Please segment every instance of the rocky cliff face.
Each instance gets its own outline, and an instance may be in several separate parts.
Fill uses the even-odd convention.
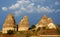
[[[3,33],[7,33],[8,30],[13,30],[17,31],[15,30],[22,31],[27,31],[29,27],[29,25],[28,16],[24,16],[23,19],[22,18],[18,25],[17,27],[16,24],[13,14],[9,14],[6,19],[3,25],[2,32]],[[36,27],[38,28],[39,27],[43,28],[41,27],[46,27],[46,29],[56,29],[56,28],[55,24],[54,24],[52,19],[47,17],[45,14],[37,24]]]
[[[51,30],[52,29],[56,29],[56,26],[51,18],[48,18],[48,23],[49,21],[48,26]]]
[[[28,30],[29,26],[28,16],[24,16],[22,20],[19,22],[18,27],[18,31],[24,31]]]
[[[37,28],[40,27],[46,27],[48,29],[49,27],[49,30],[51,26],[52,28],[50,29],[54,28],[55,30],[56,27],[51,18],[49,18],[45,15],[44,15],[39,22],[38,22],[36,26]]]
[[[3,30],[2,28],[3,33],[7,33],[8,30],[16,30],[16,25],[15,20],[13,14],[9,14],[6,19],[3,25]]]

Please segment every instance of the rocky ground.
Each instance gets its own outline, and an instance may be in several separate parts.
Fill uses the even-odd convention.
[[[60,37],[59,34],[60,36],[60,33],[59,33],[55,30],[50,31],[52,30],[45,30],[43,31],[39,30],[41,31],[37,31],[31,30],[32,31],[28,30],[30,31],[25,31],[17,32],[14,34],[8,35],[10,34],[4,34],[0,33],[0,37]],[[47,36],[48,35],[50,36]]]

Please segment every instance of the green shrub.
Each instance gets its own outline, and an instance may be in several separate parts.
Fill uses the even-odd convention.
[[[14,34],[14,31],[13,30],[9,30],[8,29],[7,34]]]
[[[31,27],[27,30],[31,30],[32,28]]]
[[[33,24],[31,28],[33,29],[36,28],[35,24],[34,26]]]
[[[58,27],[57,32],[60,33],[60,28],[59,29]]]

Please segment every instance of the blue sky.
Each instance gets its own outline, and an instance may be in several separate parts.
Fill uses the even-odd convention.
[[[22,18],[26,15],[27,15],[29,19],[30,25],[35,24],[37,24],[40,19],[41,19],[42,15],[46,14],[48,16],[46,17],[51,17],[53,20],[55,24],[60,24],[60,0],[0,0],[0,31],[2,28],[2,26],[8,14],[10,13],[14,14],[15,20],[16,20],[16,24],[18,24]]]

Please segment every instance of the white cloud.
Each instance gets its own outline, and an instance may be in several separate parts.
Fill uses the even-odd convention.
[[[30,0],[33,2],[42,1],[40,2],[45,2],[47,0]]]
[[[31,0],[32,2],[36,3],[45,4],[43,3],[47,0]]]
[[[55,11],[55,10],[48,7],[40,7],[38,4],[37,9],[37,11],[40,12],[51,12]]]
[[[39,5],[36,7],[34,2],[32,2],[29,0],[20,0],[18,1],[14,4],[9,7],[2,7],[2,10],[7,11],[7,8],[9,10],[13,10],[15,15],[18,15],[24,12],[29,13],[33,13],[34,11],[41,12],[53,12],[55,10],[50,8],[51,7],[44,7]],[[37,0],[35,0],[35,1],[36,1]]]
[[[33,7],[34,5],[34,3],[32,3],[27,6],[29,7]]]
[[[20,8],[25,5],[29,4],[31,2],[27,0],[19,0],[21,1],[17,1],[17,3],[12,5],[12,6],[9,7],[10,10],[14,10]]]
[[[9,7],[10,10],[13,10],[19,8],[19,4],[17,2],[16,4]]]
[[[7,8],[6,7],[2,7],[2,9],[3,11],[7,11]]]
[[[30,13],[34,11],[34,3],[29,4],[27,7],[23,7],[23,6],[19,9],[25,12]]]
[[[54,12],[56,13],[60,12],[60,9],[58,9]]]
[[[21,4],[25,4],[32,3],[28,0],[19,0],[21,1],[17,1],[17,3]]]
[[[38,5],[37,8],[40,8],[42,6]]]
[[[15,13],[15,16],[19,16],[21,13],[20,9],[19,11],[15,11],[14,15]]]
[[[57,1],[56,0],[55,5],[59,5],[59,2]]]
[[[37,2],[39,0],[30,0],[33,2]]]
[[[27,12],[31,13],[32,12],[34,11],[34,3],[32,3],[28,5],[27,8]]]
[[[22,7],[21,8],[22,11],[26,11],[26,8]]]
[[[29,13],[33,12],[34,8],[34,3],[29,4],[27,7],[22,6],[18,11],[15,11],[15,15],[18,16],[20,15],[18,14],[21,14],[23,12]]]

